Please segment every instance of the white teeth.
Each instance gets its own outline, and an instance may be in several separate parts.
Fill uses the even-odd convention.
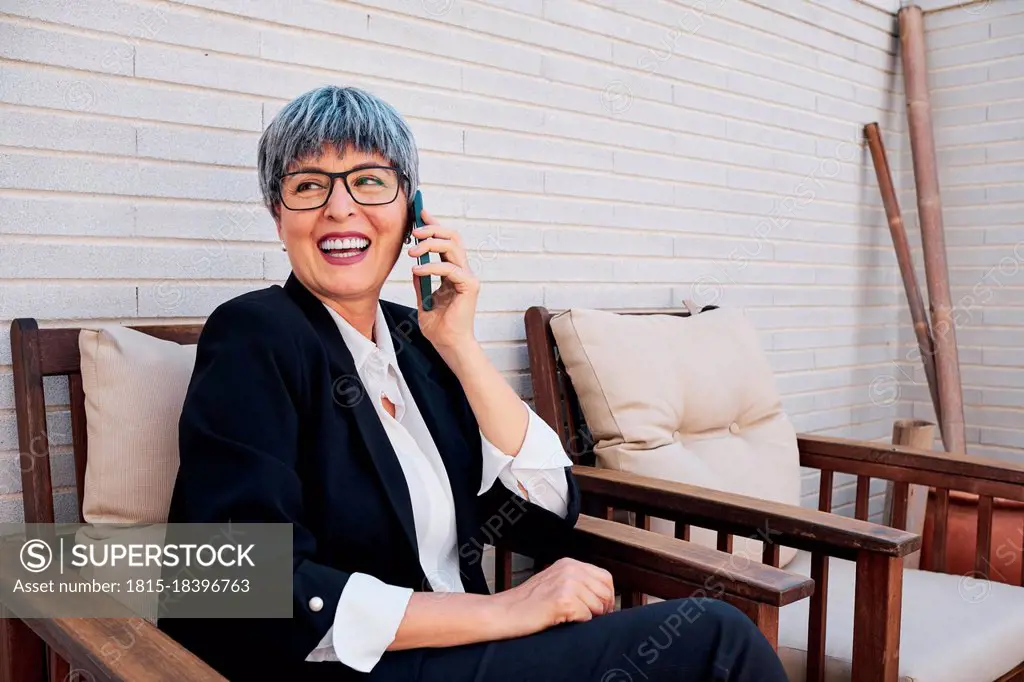
[[[368,239],[362,238],[357,238],[347,237],[342,239],[335,238],[322,240],[319,244],[320,249],[324,251],[337,251],[360,250],[368,247],[370,243]]]

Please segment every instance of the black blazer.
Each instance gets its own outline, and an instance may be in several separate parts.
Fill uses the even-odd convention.
[[[429,592],[430,587],[419,564],[410,497],[401,467],[384,429],[359,380],[351,354],[324,305],[292,275],[283,287],[276,285],[225,301],[209,316],[198,342],[197,357],[179,424],[180,463],[169,512],[169,522],[286,522],[294,525],[293,619],[161,619],[158,626],[231,680],[278,679],[362,679],[363,675],[340,664],[303,662],[332,625],[337,602],[351,572],[363,572],[391,584]],[[444,461],[454,498],[462,579],[467,592],[488,593],[481,565],[482,549],[498,535],[514,543],[528,543],[547,559],[556,558],[579,514],[579,491],[568,468],[570,509],[566,519],[519,499],[497,480],[490,491],[478,497],[483,457],[478,426],[458,380],[418,329],[415,309],[381,301],[401,369]],[[418,651],[389,656],[387,680],[414,680]],[[324,601],[321,611],[311,611],[308,601],[316,595]]]

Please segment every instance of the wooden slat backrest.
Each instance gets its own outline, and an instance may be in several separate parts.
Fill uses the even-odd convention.
[[[541,306],[533,306],[525,312],[525,325],[535,410],[561,437],[563,445],[575,464],[594,465],[593,441],[582,414],[578,398],[558,353],[557,345],[550,327],[550,321],[554,313]],[[685,317],[691,316],[688,309],[626,309],[608,311],[621,314],[638,315],[658,314]],[[715,306],[706,306],[705,310],[712,310]]]
[[[54,502],[50,474],[50,442],[47,430],[43,378],[51,376],[66,376],[68,381],[79,518],[82,522],[82,496],[87,456],[86,417],[80,367],[79,334],[82,328],[62,328],[40,329],[35,319],[23,318],[12,321],[11,340],[16,411],[23,490],[25,521],[29,523],[54,523]],[[131,328],[165,340],[186,344],[196,344],[203,326],[199,324],[177,325],[144,325]]]

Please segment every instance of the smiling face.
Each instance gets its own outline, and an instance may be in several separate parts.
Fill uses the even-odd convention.
[[[405,237],[408,215],[406,186],[400,181],[395,200],[382,205],[366,205],[356,202],[346,189],[343,179],[337,178],[329,200],[323,207],[306,210],[291,210],[285,205],[298,206],[312,197],[326,189],[322,178],[311,175],[296,175],[282,182],[283,203],[279,206],[278,233],[285,246],[295,276],[318,297],[339,302],[376,299],[385,280],[397,261]],[[369,166],[391,166],[388,160],[379,154],[361,152],[348,148],[340,155],[334,148],[327,148],[320,156],[296,162],[287,171],[342,172]],[[349,184],[362,201],[386,200],[396,191],[383,186],[390,180],[389,174],[376,169],[365,168],[348,175]]]

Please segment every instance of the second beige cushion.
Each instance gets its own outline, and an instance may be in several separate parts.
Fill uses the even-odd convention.
[[[795,430],[781,407],[770,365],[760,347],[756,331],[738,310],[715,309],[687,318],[665,315],[630,315],[576,308],[551,317],[551,328],[592,436],[599,466],[796,505],[800,504],[801,478]],[[753,561],[761,561],[762,542],[736,537],[733,552]],[[691,529],[691,541],[715,548],[717,533],[704,529]],[[672,534],[675,525],[665,520],[652,520],[652,530]],[[784,546],[780,551],[781,566],[789,563],[797,552]]]

